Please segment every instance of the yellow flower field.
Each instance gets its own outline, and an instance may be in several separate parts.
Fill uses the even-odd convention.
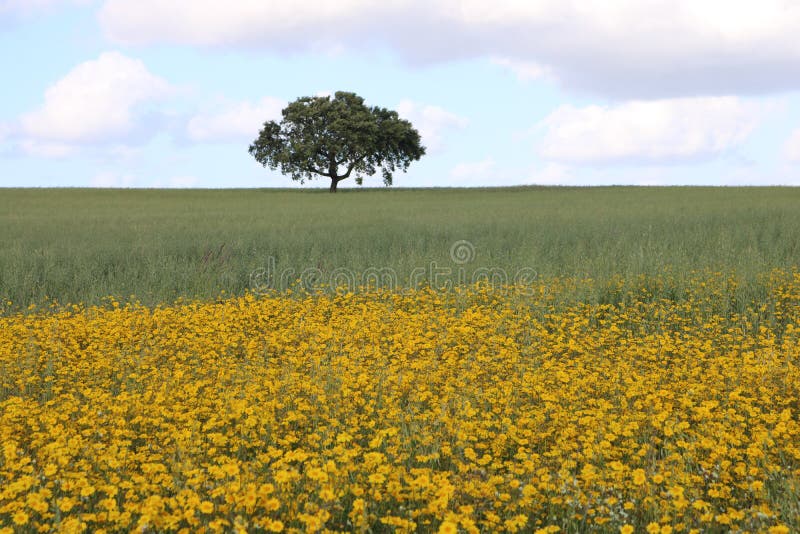
[[[475,287],[448,293],[422,289],[404,293],[371,291],[356,294],[247,296],[204,303],[187,302],[150,309],[138,305],[42,310],[0,318],[0,532],[282,532],[300,531],[547,532],[792,532],[800,529],[800,273],[776,273],[770,298],[745,314],[723,316],[713,311],[729,282],[715,275],[691,282],[696,294],[672,301],[651,299],[646,290],[626,296],[625,305],[568,303],[560,295],[581,281],[564,280],[521,290]]]

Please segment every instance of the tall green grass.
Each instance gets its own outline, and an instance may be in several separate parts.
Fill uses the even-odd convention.
[[[460,267],[468,280],[480,268],[505,269],[511,278],[522,267],[539,278],[566,277],[591,278],[596,282],[580,298],[599,301],[614,299],[614,287],[660,278],[669,282],[653,285],[658,297],[679,298],[685,281],[695,272],[733,274],[738,283],[738,299],[757,298],[762,276],[776,268],[791,270],[800,264],[800,188],[646,188],[624,187],[578,188],[530,188],[427,190],[344,190],[335,195],[319,191],[256,190],[107,190],[85,189],[0,189],[0,293],[5,311],[47,301],[97,303],[108,295],[153,304],[183,297],[204,299],[247,291],[254,271],[273,265],[277,271],[314,269],[325,279],[338,268],[360,275],[369,268],[392,268],[405,285],[414,269],[449,268],[456,282]],[[450,256],[452,244],[463,239],[474,245],[474,258],[457,265]]]

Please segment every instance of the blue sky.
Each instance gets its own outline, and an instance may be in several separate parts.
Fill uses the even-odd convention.
[[[370,104],[395,109],[419,129],[429,154],[395,177],[396,186],[441,186],[645,184],[800,185],[800,40],[800,4],[778,0],[609,0],[601,3],[572,0],[495,1],[461,0],[358,0],[287,2],[268,0],[0,0],[0,63],[5,77],[0,108],[0,186],[191,187],[300,187],[288,178],[260,167],[246,151],[264,121],[278,118],[281,107],[298,97],[345,90],[358,93]],[[381,186],[378,176],[366,179],[365,186]],[[324,180],[309,184],[326,188]]]

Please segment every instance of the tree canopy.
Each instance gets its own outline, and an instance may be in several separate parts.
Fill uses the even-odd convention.
[[[266,121],[257,139],[249,146],[249,152],[262,165],[282,172],[301,182],[321,176],[331,179],[330,191],[335,193],[339,182],[352,176],[360,186],[365,176],[371,176],[380,170],[385,185],[391,185],[394,170],[406,171],[412,161],[420,159],[425,153],[419,134],[409,121],[399,118],[397,112],[383,108],[366,106],[362,97],[350,92],[340,92],[332,96],[300,97],[282,110],[282,121]]]

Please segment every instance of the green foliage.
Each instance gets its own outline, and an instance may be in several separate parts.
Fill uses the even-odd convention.
[[[575,288],[576,300],[612,302],[629,289],[648,287],[654,298],[682,299],[692,270],[735,273],[740,283],[730,301],[737,306],[760,298],[758,280],[773,268],[796,269],[800,256],[800,188],[607,188],[556,188],[393,190],[378,189],[344,190],[332,198],[326,192],[274,190],[137,190],[5,189],[0,198],[0,298],[13,301],[13,309],[50,297],[62,302],[96,303],[110,294],[126,301],[133,293],[146,305],[172,301],[179,297],[215,298],[222,291],[239,295],[251,286],[250,274],[274,257],[277,270],[315,268],[327,277],[339,267],[363,273],[369,267],[394,269],[404,284],[414,268],[436,266],[456,269],[449,253],[454,242],[465,239],[475,246],[475,258],[464,266],[469,276],[475,269],[495,267],[512,272],[522,267],[533,268],[539,278],[590,277],[597,283]],[[653,285],[653,278],[667,276],[665,285]]]
[[[361,186],[364,176],[372,176],[380,169],[385,186],[391,185],[393,172],[399,169],[405,172],[412,161],[420,159],[425,153],[418,133],[408,121],[399,118],[397,112],[377,107],[367,107],[361,97],[349,92],[336,92],[335,96],[303,97],[289,104],[282,112],[283,117],[280,123],[269,121],[265,123],[258,137],[249,148],[249,152],[262,165],[281,172],[302,183],[317,176],[329,177],[331,181],[331,192],[336,191],[338,183],[354,174],[355,180]]]

